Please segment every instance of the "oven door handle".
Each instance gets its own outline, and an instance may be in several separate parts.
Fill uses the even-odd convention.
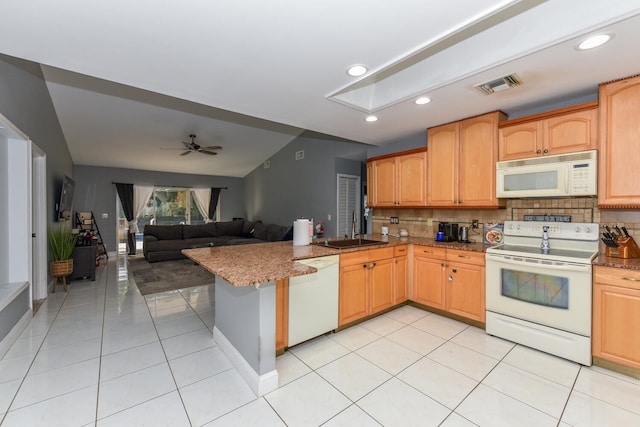
[[[506,258],[504,256],[487,254],[486,260],[488,266],[490,262],[495,262],[505,264],[522,266],[543,268],[553,270],[583,272],[587,272],[591,271],[591,264],[574,264],[570,263],[556,264],[546,264],[535,262],[520,261]]]

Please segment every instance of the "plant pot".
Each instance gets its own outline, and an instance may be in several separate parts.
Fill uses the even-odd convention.
[[[73,259],[72,259],[54,261],[50,261],[50,272],[53,277],[63,277],[67,276],[71,274],[73,270]]]

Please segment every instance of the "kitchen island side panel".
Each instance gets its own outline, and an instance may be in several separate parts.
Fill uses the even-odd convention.
[[[247,286],[239,287],[231,285],[217,275],[215,286],[215,327],[220,331],[258,375],[266,374],[276,369],[275,360],[275,305],[275,281],[260,284],[257,288],[253,286]]]

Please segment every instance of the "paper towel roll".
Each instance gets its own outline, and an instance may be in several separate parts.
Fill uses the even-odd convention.
[[[309,245],[309,224],[310,224],[308,219],[296,219],[293,224],[293,246],[300,246]]]

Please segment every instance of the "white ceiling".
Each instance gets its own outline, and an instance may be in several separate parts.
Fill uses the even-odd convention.
[[[312,2],[289,0],[191,1],[113,0],[98,3],[75,0],[3,0],[0,30],[0,52],[41,64],[74,164],[243,177],[307,129],[368,144],[380,145],[423,132],[431,126],[498,109],[511,113],[596,92],[598,83],[640,73],[640,2],[633,0],[484,0],[429,1],[425,0],[328,0]],[[486,97],[472,86],[514,72],[525,82],[522,86]],[[224,146],[218,157],[196,153],[180,157],[178,151],[160,149],[180,146],[194,132],[199,144]],[[591,51],[579,52],[574,46],[588,34],[614,32],[612,42]],[[355,63],[368,65],[370,72],[359,78],[349,77],[344,70]],[[432,97],[432,103],[417,107],[412,101],[420,94]],[[380,118],[375,124],[363,121],[372,112]]]

